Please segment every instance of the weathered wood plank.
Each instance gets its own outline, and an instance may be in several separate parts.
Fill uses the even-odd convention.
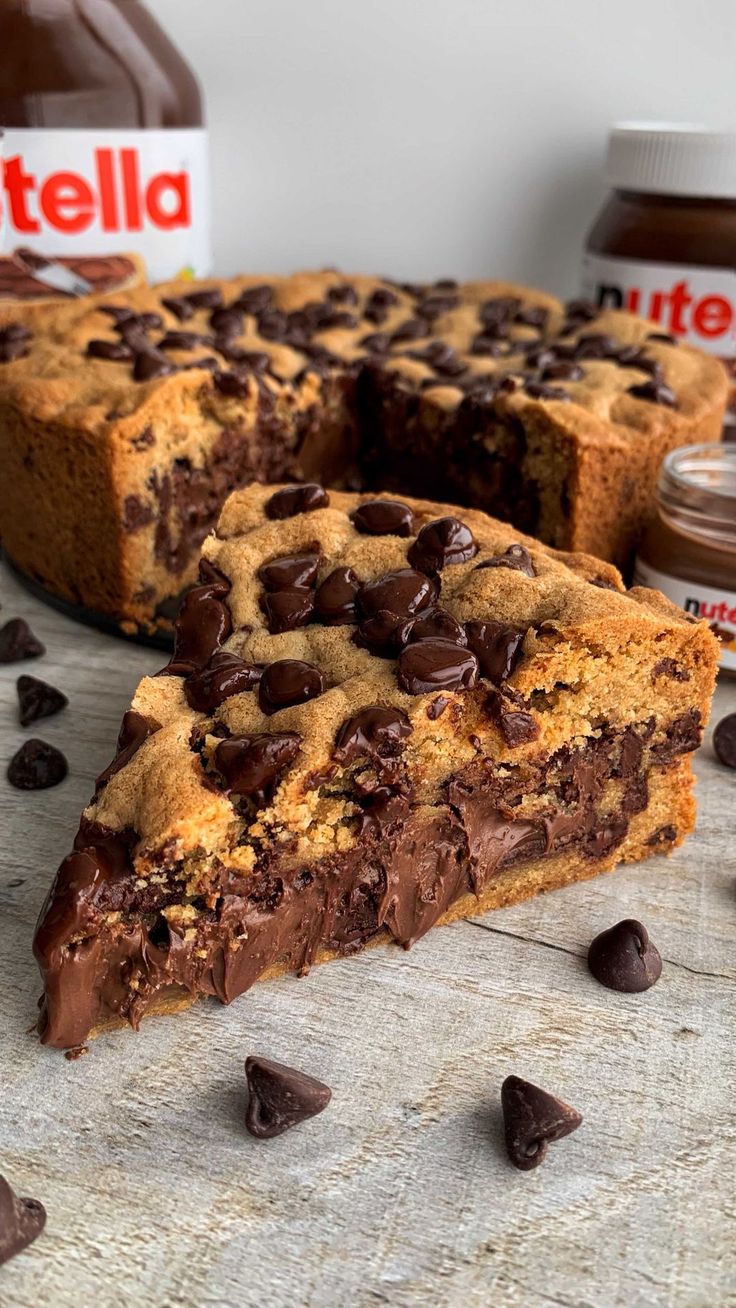
[[[699,1308],[736,1303],[733,1087],[735,1076],[733,776],[716,766],[706,744],[699,759],[701,816],[697,836],[670,860],[659,859],[509,910],[437,931],[408,954],[389,948],[316,970],[309,979],[266,982],[227,1010],[213,1003],[100,1040],[76,1064],[40,1047],[29,1033],[39,983],[29,949],[33,921],[95,776],[108,759],[122,711],[140,674],[161,664],[161,656],[83,629],[36,603],[2,572],[3,616],[26,615],[48,646],[47,657],[27,667],[70,693],[69,710],[30,729],[66,750],[71,777],[57,790],[22,796],[0,778],[0,999],[3,1014],[0,1071],[0,1170],[48,1206],[48,1231],[31,1249],[0,1270],[2,1308],[150,1305],[154,1308],[219,1308],[237,1304],[303,1308],[444,1305],[454,1308]],[[243,1059],[251,1050],[267,1053],[316,1072],[333,1086],[334,1100],[323,1116],[274,1142],[256,1143],[243,1131]],[[522,1176],[508,1167],[498,1141],[499,1084],[512,1069],[556,1090],[585,1112],[585,1127],[555,1148],[541,1171]],[[583,957],[592,934],[625,914],[643,917],[666,960],[662,982],[645,997],[616,996],[599,988],[587,974]],[[0,725],[5,759],[28,733],[17,727],[13,667],[0,669]],[[716,715],[736,706],[736,690],[722,686]]]

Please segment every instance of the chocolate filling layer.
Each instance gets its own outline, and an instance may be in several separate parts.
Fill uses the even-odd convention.
[[[574,848],[581,857],[595,860],[608,856],[625,839],[631,815],[648,807],[648,774],[643,761],[649,725],[608,734],[574,752],[563,750],[540,769],[536,790],[515,778],[500,779],[486,759],[450,778],[436,804],[413,804],[411,795],[385,785],[365,793],[356,846],[310,865],[300,862],[288,845],[270,846],[250,876],[216,864],[208,894],[185,901],[185,867],[160,860],[165,884],[145,885],[133,875],[130,858],[135,833],[114,834],[89,823],[81,827],[75,851],[63,862],[37,930],[34,948],[45,978],[46,998],[40,1026],[44,1042],[62,1048],[80,1043],[98,1022],[115,1016],[136,1025],[156,996],[172,988],[219,997],[225,1004],[247,989],[272,965],[304,973],[323,949],[347,955],[383,930],[406,948],[428,931],[457,898],[470,892],[480,897],[489,880],[501,870]],[[692,733],[675,724],[652,763],[660,768],[694,746]],[[191,920],[169,921],[162,909],[186,902],[192,907]],[[539,816],[521,809],[530,792],[546,802]],[[665,846],[677,838],[677,831],[661,828],[652,838]],[[603,791],[617,781],[614,812]]]

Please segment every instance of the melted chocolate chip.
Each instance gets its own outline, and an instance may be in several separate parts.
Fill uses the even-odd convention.
[[[437,720],[444,712],[450,701],[447,697],[439,695],[426,707],[426,712],[427,718],[433,721]]]
[[[672,408],[676,407],[677,399],[675,392],[665,382],[652,378],[652,379],[629,388],[627,393],[639,399]]]
[[[594,303],[585,299],[579,298],[568,301],[565,306],[565,314],[568,319],[576,319],[580,322],[591,321],[598,317],[600,311]]]
[[[494,297],[484,302],[479,309],[479,317],[482,323],[487,327],[499,324],[506,324],[521,308],[521,301],[516,297]]]
[[[549,316],[549,310],[542,306],[534,305],[523,306],[514,314],[514,321],[517,323],[537,328],[541,330],[545,327]]]
[[[201,558],[198,569],[200,582],[208,587],[213,595],[221,598],[227,595],[231,589],[231,580],[216,565],[206,558]]]
[[[68,771],[67,761],[62,753],[53,746],[42,740],[34,738],[24,743],[11,759],[7,769],[8,780],[14,788],[25,790],[38,790],[52,787],[63,781]]]
[[[569,1105],[546,1091],[516,1076],[508,1076],[502,1086],[501,1095],[506,1148],[510,1161],[521,1170],[531,1170],[543,1162],[546,1156],[549,1143],[555,1142],[577,1129],[583,1121],[581,1114]]]
[[[439,690],[453,690],[468,689],[475,685],[478,673],[478,662],[471,650],[463,648],[450,641],[441,639],[430,639],[406,646],[399,655],[398,672],[398,681],[401,688],[412,696]]]
[[[301,736],[292,732],[270,734],[266,733],[231,737],[220,742],[214,753],[215,766],[223,777],[230,793],[241,796],[255,797],[262,801],[273,793],[276,784],[286,769],[293,763],[299,752],[301,744]]]
[[[523,703],[520,697],[509,698],[514,692],[507,691],[503,696],[499,691],[494,691],[489,694],[486,705],[489,716],[499,728],[506,744],[512,748],[533,742],[540,736],[540,727],[534,717],[522,707],[515,707],[516,702]]]
[[[620,347],[619,342],[609,335],[598,333],[588,333],[580,336],[575,344],[575,358],[580,359],[592,359],[599,360],[616,358]]]
[[[19,323],[11,323],[0,330],[0,363],[8,363],[28,355],[28,341],[31,333]]]
[[[532,398],[538,399],[562,401],[569,401],[571,398],[568,392],[562,388],[549,385],[543,382],[537,382],[529,380],[525,385],[526,394]]]
[[[190,292],[184,298],[196,309],[214,309],[221,306],[223,302],[222,291],[216,287]]]
[[[45,648],[39,640],[35,637],[28,624],[24,619],[16,618],[8,621],[0,630],[0,664],[8,664],[41,656],[45,653]]]
[[[736,713],[731,713],[722,718],[716,725],[713,735],[713,749],[720,763],[729,768],[736,768]]]
[[[274,1137],[323,1111],[331,1099],[331,1090],[320,1081],[297,1070],[265,1058],[252,1056],[246,1060],[245,1069],[250,1096],[246,1116],[246,1127],[253,1136],[264,1139]]]
[[[233,398],[246,398],[251,392],[255,384],[250,374],[233,371],[215,371],[213,378],[214,386],[221,394]]]
[[[279,341],[285,338],[288,328],[288,322],[287,315],[279,310],[268,309],[258,314],[257,323],[259,334],[267,340]]]
[[[273,298],[273,287],[266,284],[251,287],[241,292],[233,306],[240,309],[245,313],[251,315],[258,315],[267,309]]]
[[[194,307],[188,300],[178,297],[167,297],[162,299],[161,304],[180,321],[185,321],[191,318],[195,312]]]
[[[209,323],[212,328],[220,338],[230,339],[241,334],[244,326],[243,313],[235,307],[214,309],[210,316]]]
[[[536,576],[531,554],[526,547],[520,544],[513,544],[502,554],[483,561],[476,565],[477,570],[496,567],[503,567],[518,571],[531,578]]]
[[[661,975],[662,961],[659,952],[650,940],[646,928],[637,920],[627,919],[604,931],[595,937],[588,950],[588,966],[593,976],[607,988],[626,993],[640,993],[654,985]]]
[[[28,675],[22,675],[17,679],[16,686],[18,696],[20,723],[24,727],[41,718],[52,716],[68,705],[68,698],[55,687],[44,681]]]
[[[135,357],[133,372],[134,379],[139,382],[147,382],[175,372],[175,367],[165,355],[152,348],[144,350],[139,350]]]
[[[386,612],[402,618],[413,617],[434,603],[440,589],[434,579],[412,568],[406,568],[385,574],[374,581],[366,583],[360,589],[357,599],[360,612],[364,618],[377,617],[379,613]]]
[[[350,516],[356,530],[362,534],[377,536],[394,535],[402,538],[410,536],[414,533],[414,519],[412,511],[409,506],[399,501],[378,499],[365,502],[352,512]]]
[[[210,713],[231,696],[252,690],[259,684],[261,673],[261,669],[244,661],[234,654],[224,651],[214,654],[206,667],[188,676],[184,684],[184,691],[188,704],[198,712]]]
[[[265,513],[268,518],[274,520],[281,520],[290,518],[297,515],[325,508],[329,505],[329,497],[326,491],[318,484],[309,483],[282,489],[272,495],[265,505]]]
[[[394,330],[391,337],[393,342],[399,342],[407,340],[418,339],[425,337],[429,329],[426,319],[414,317],[406,320],[397,326]]]
[[[580,365],[570,361],[561,360],[558,362],[552,362],[544,366],[542,373],[542,381],[558,380],[577,381],[584,379],[585,371]]]
[[[339,763],[350,762],[364,756],[373,757],[396,752],[402,740],[408,736],[412,729],[408,717],[399,709],[373,704],[361,710],[343,723],[337,734],[333,756]]]
[[[370,333],[360,339],[359,344],[371,354],[385,354],[389,351],[391,343],[391,338],[385,333]]]
[[[623,367],[634,367],[649,374],[657,380],[661,380],[663,373],[662,365],[659,361],[647,356],[640,346],[632,345],[620,349],[616,357],[616,362]]]
[[[232,632],[232,621],[229,609],[218,595],[216,589],[209,585],[202,585],[189,591],[185,597],[176,623],[175,636],[174,663],[191,664],[191,669],[200,669],[206,666],[214,654]]]
[[[301,554],[281,556],[261,565],[258,571],[258,577],[268,591],[296,590],[310,590],[315,583],[320,561],[320,554],[315,551]]]
[[[46,1220],[46,1213],[42,1204],[36,1199],[16,1196],[6,1179],[0,1175],[0,1266],[7,1262],[33,1242],[43,1231]]]
[[[305,626],[312,620],[315,607],[315,601],[312,592],[301,589],[289,589],[264,594],[261,603],[266,616],[269,633],[276,634],[286,632]]]
[[[117,362],[130,362],[134,357],[134,352],[130,345],[123,341],[113,341],[102,339],[92,339],[87,343],[86,352],[87,356]]]
[[[205,346],[211,347],[214,343],[213,337],[202,333],[176,330],[170,330],[158,341],[158,348],[164,350],[169,349],[186,351]]]
[[[471,346],[471,353],[476,356],[495,357],[500,357],[505,353],[505,348],[501,341],[494,335],[484,333],[480,333],[474,337]]]
[[[361,584],[353,570],[348,567],[338,567],[327,576],[315,592],[315,616],[324,625],[346,625],[356,621],[356,598]]]
[[[466,633],[462,625],[445,609],[438,607],[432,609],[418,617],[412,622],[408,638],[410,643],[430,639],[439,639],[448,640],[460,646],[464,646],[468,644]]]
[[[324,692],[324,679],[320,670],[308,663],[300,660],[283,659],[270,664],[263,672],[259,687],[259,703],[263,713],[272,714],[282,708],[300,704],[319,696]]]
[[[354,287],[350,283],[345,283],[340,285],[330,287],[327,291],[327,300],[337,303],[346,303],[354,305],[358,303],[358,296]]]
[[[435,573],[447,566],[466,562],[478,552],[478,547],[470,529],[458,518],[448,516],[429,523],[422,528],[408,553],[408,559],[412,566],[423,572]]]
[[[144,742],[159,728],[159,724],[134,710],[127,710],[123,717],[117,743],[117,751],[115,757],[108,766],[96,779],[96,791],[102,789],[110,779],[124,768],[138,751]]]
[[[505,626],[495,621],[472,620],[465,624],[467,643],[478,659],[481,676],[499,684],[506,680],[514,669],[520,657],[525,633]]]

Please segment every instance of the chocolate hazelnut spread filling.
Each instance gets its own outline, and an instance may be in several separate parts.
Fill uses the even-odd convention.
[[[40,1023],[43,1042],[59,1047],[74,1046],[108,1018],[124,1018],[135,1028],[148,1007],[168,991],[213,996],[228,1004],[273,966],[304,973],[323,952],[351,954],[382,932],[408,949],[463,895],[480,895],[490,879],[510,868],[575,849],[582,859],[604,859],[625,839],[631,816],[647,808],[649,777],[698,744],[701,724],[693,711],[655,733],[651,720],[618,732],[605,732],[575,750],[564,749],[536,766],[534,784],[506,769],[500,774],[484,759],[452,775],[433,804],[417,803],[402,776],[397,752],[407,728],[400,715],[371,710],[365,721],[347,723],[336,756],[348,770],[345,779],[325,784],[347,784],[363,813],[353,820],[359,840],[349,849],[311,865],[297,858],[289,844],[268,846],[249,875],[228,867],[226,850],[213,860],[209,881],[193,899],[186,894],[188,867],[162,850],[155,882],[134,876],[132,857],[137,838],[134,832],[115,833],[83,820],[74,850],[62,864],[39,923],[34,948],[44,976],[45,1000]],[[265,769],[284,766],[284,759],[264,760],[251,751],[219,765],[235,796],[256,793]],[[146,735],[145,721],[130,721],[121,737],[123,751],[139,747]],[[349,771],[354,750],[369,758],[375,781]],[[651,844],[665,846],[677,839],[675,828],[653,830]],[[188,911],[182,918],[165,910],[184,905]],[[299,748],[296,740],[286,753],[286,760]]]

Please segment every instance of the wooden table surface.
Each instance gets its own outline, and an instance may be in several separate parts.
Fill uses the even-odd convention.
[[[0,1269],[1,1308],[244,1308],[315,1308],[435,1305],[452,1308],[716,1308],[736,1304],[735,996],[734,775],[716,764],[707,741],[698,758],[700,814],[697,834],[678,852],[471,922],[435,930],[409,953],[386,947],[315,970],[309,978],[264,982],[227,1009],[213,1001],[97,1040],[76,1063],[40,1046],[31,1033],[39,985],[30,945],[34,920],[98,772],[111,756],[119,720],[139,676],[161,665],[162,656],[76,625],[30,597],[0,568],[1,619],[25,615],[48,648],[44,659],[0,669],[3,764],[0,779],[0,1002],[3,1014],[0,1065],[0,1168],[18,1192],[42,1199],[49,1214],[45,1233],[31,1248]],[[256,1051],[313,1072],[333,1087],[333,1102],[324,1114],[274,1141],[255,1141],[244,1131],[244,1058]],[[499,1140],[499,1089],[512,1071],[555,1091],[584,1112],[583,1128],[554,1147],[543,1167],[526,1175],[509,1167]],[[626,915],[642,918],[665,959],[661,982],[645,996],[622,996],[601,988],[588,974],[584,958],[591,936]],[[61,746],[71,771],[61,787],[37,794],[13,791],[4,777],[5,761],[30,733]],[[14,680],[22,670],[47,678],[71,696],[68,710],[25,731],[18,726]],[[719,687],[714,718],[736,708],[736,689]]]

